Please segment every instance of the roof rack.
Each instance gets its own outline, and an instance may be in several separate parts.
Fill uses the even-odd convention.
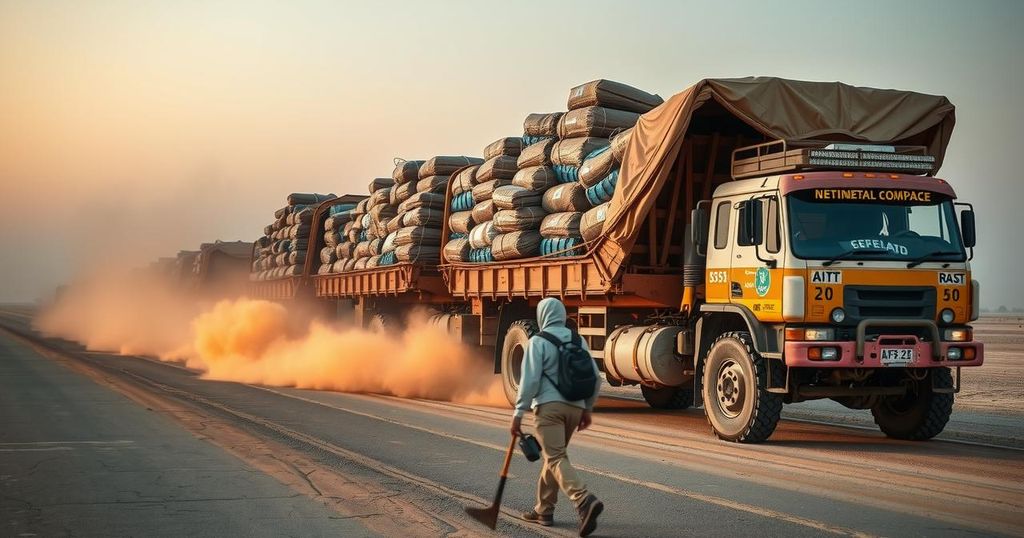
[[[793,171],[818,170],[860,170],[898,172],[917,175],[924,175],[934,173],[935,157],[927,154],[926,146],[903,146],[857,143],[840,143],[824,141],[807,141],[791,142],[782,139],[735,149],[732,154],[732,176],[734,180],[770,175]]]

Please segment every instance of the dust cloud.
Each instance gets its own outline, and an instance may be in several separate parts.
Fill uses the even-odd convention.
[[[279,303],[242,297],[214,300],[170,284],[164,277],[143,272],[123,273],[104,272],[74,283],[37,317],[36,328],[44,334],[78,341],[91,350],[155,357],[165,361],[176,361],[200,372],[201,378],[274,386],[378,394],[497,406],[507,406],[499,380],[494,374],[489,361],[433,323],[427,312],[413,311],[408,316],[404,330],[386,334],[315,318],[302,308],[289,309]]]

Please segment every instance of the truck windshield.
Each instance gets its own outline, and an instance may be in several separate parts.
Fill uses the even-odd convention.
[[[966,259],[955,218],[955,211],[951,200],[937,193],[883,189],[813,189],[791,193],[788,197],[788,218],[793,253],[799,258],[828,260],[841,259],[898,260],[905,261],[961,261]]]

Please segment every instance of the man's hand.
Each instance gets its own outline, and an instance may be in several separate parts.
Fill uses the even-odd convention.
[[[589,428],[592,423],[592,412],[588,410],[585,410],[582,415],[577,430],[581,432]]]
[[[522,435],[521,425],[522,421],[522,416],[514,416],[512,422],[510,430],[513,437],[521,437]]]

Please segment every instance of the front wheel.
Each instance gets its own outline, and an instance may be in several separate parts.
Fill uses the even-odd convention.
[[[509,403],[514,406],[518,396],[519,382],[521,377],[523,361],[530,337],[540,332],[535,321],[529,320],[518,320],[511,325],[504,339],[501,357],[501,373],[503,389]]]
[[[939,393],[932,391],[933,387],[952,388],[953,382],[949,368],[934,368],[920,380],[909,376],[902,382],[907,384],[906,395],[881,398],[872,408],[872,413],[875,423],[883,433],[892,438],[910,440],[927,440],[938,434],[943,430],[951,415],[955,396],[951,393]]]
[[[773,433],[779,420],[783,403],[782,395],[768,392],[768,368],[782,369],[778,361],[763,358],[755,351],[750,334],[745,332],[728,332],[719,337],[712,346],[704,363],[702,392],[706,410],[706,415],[716,435],[723,440],[751,443],[764,441]],[[773,372],[773,377],[784,375],[780,372]]]

